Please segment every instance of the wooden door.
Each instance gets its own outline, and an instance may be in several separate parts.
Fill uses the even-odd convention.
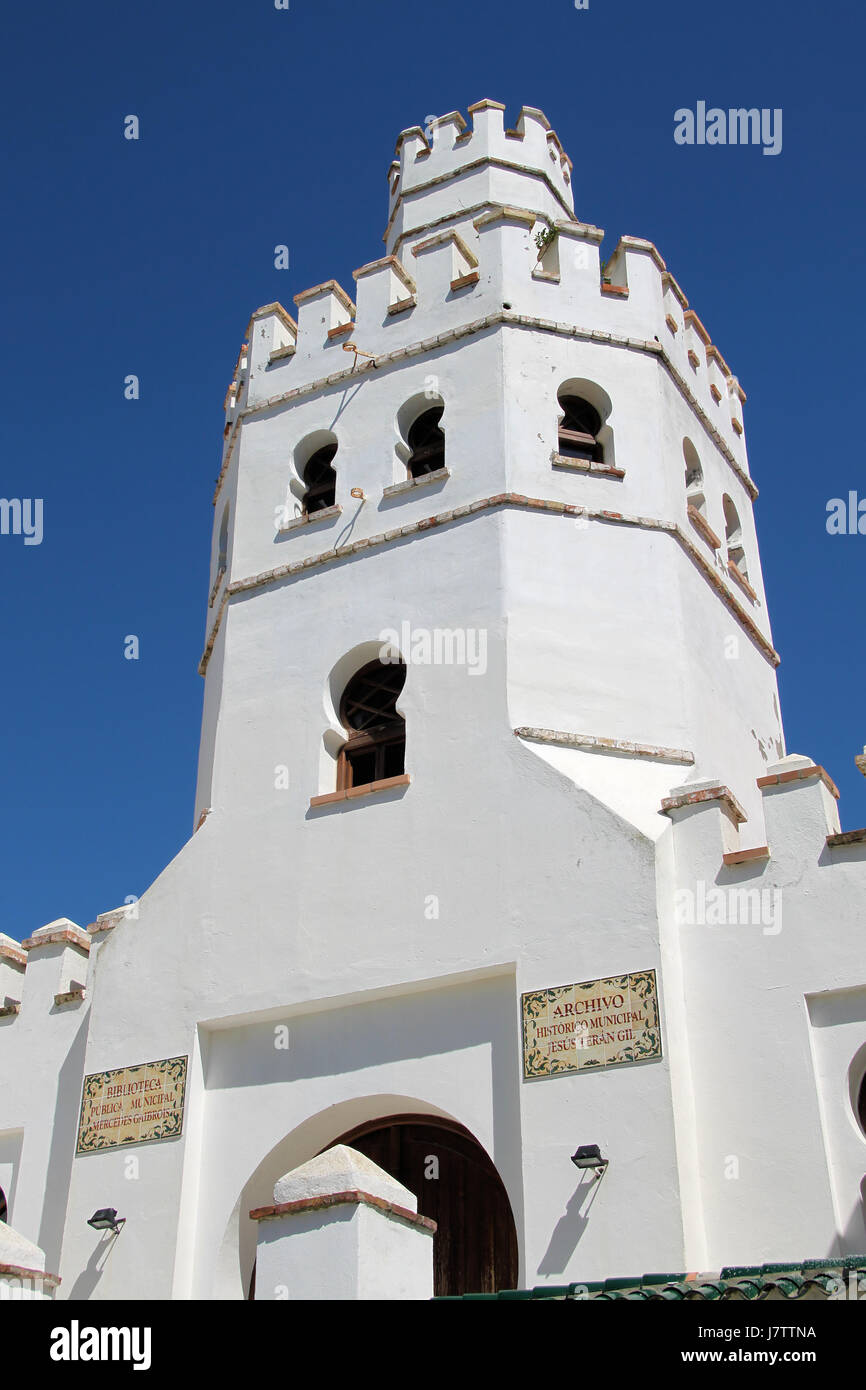
[[[344,1143],[364,1154],[417,1195],[419,1213],[438,1222],[434,1239],[434,1290],[437,1295],[498,1291],[517,1287],[518,1268],[516,1231],[508,1196],[491,1159],[468,1131],[421,1116],[389,1118],[348,1133],[334,1143]]]

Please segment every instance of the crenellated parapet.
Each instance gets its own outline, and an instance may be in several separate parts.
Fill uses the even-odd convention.
[[[512,130],[506,129],[503,104],[486,100],[469,107],[469,122],[456,111],[401,132],[389,178],[387,254],[365,262],[354,271],[354,297],[333,278],[294,294],[295,318],[276,302],[261,306],[250,319],[228,393],[222,459],[213,500],[221,499],[214,527],[207,642],[214,638],[234,573],[217,533],[232,514],[233,472],[244,422],[262,413],[288,409],[366,378],[384,382],[390,372],[414,360],[436,375],[435,361],[455,343],[481,339],[499,330],[560,339],[530,350],[561,354],[569,341],[598,345],[597,363],[582,367],[579,376],[609,375],[615,354],[641,354],[657,363],[695,418],[681,432],[695,437],[705,464],[712,458],[708,481],[715,513],[704,527],[682,515],[688,534],[697,526],[699,558],[724,581],[727,576],[749,610],[762,607],[761,590],[730,566],[721,514],[723,495],[730,494],[741,517],[758,494],[748,468],[742,412],[745,393],[656,247],[645,239],[623,235],[605,262],[600,252],[605,231],[574,216],[570,162],[543,112],[524,106]],[[626,474],[612,465],[590,475],[622,480]],[[683,466],[679,448],[669,461],[678,478]]]
[[[780,863],[813,864],[816,869],[847,865],[866,872],[866,829],[840,830],[839,790],[826,770],[807,756],[791,754],[770,765],[756,783],[762,797],[765,843],[743,845],[745,837],[756,838],[752,827],[746,830],[747,818],[733,793],[718,780],[690,783],[672,790],[659,809],[674,822],[678,838],[698,836],[708,857],[719,859],[721,869],[753,874],[773,873]]]
[[[22,1010],[34,1014],[47,1008],[51,1016],[65,1012],[65,1006],[80,1004],[85,1000],[91,953],[120,923],[137,915],[137,901],[100,914],[85,930],[67,918],[60,918],[40,928],[21,942],[0,932],[0,1019],[21,1014]]]
[[[396,160],[389,172],[389,215],[384,240],[392,253],[406,237],[454,214],[455,202],[470,212],[492,202],[528,204],[546,217],[574,217],[570,161],[543,111],[523,106],[513,129],[505,129],[503,104],[488,99],[469,106],[470,127],[458,111],[430,120],[425,130],[416,126],[403,131],[397,139]],[[459,201],[450,186],[458,179],[460,188]]]
[[[604,266],[599,255],[604,230],[574,218],[570,162],[543,112],[524,106],[513,129],[505,129],[503,104],[484,100],[469,107],[470,124],[456,111],[401,132],[389,177],[387,254],[353,271],[357,302],[333,279],[295,294],[297,321],[278,303],[266,304],[252,315],[227,396],[220,485],[229,468],[239,427],[244,417],[376,367],[396,355],[433,351],[446,334],[485,331],[498,312],[503,323],[546,322],[551,332],[605,334],[610,342],[641,343],[662,362],[753,500],[757,493],[748,473],[742,417],[744,391],[655,246],[644,239],[623,235]]]

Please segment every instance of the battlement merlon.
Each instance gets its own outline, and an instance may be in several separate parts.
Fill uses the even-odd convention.
[[[388,253],[400,255],[404,239],[456,218],[452,184],[459,179],[461,216],[477,215],[495,204],[528,206],[547,219],[575,218],[571,181],[572,164],[543,112],[531,107],[523,107],[513,130],[504,130],[504,105],[486,100],[470,105],[471,128],[458,111],[430,120],[426,132],[416,125],[400,133],[396,147],[397,159],[389,171],[389,216],[384,238]]]
[[[102,914],[84,930],[68,918],[60,918],[40,928],[22,943],[0,932],[0,1018],[19,1014],[23,1006],[32,1011],[37,1011],[54,1002],[49,1016],[55,1016],[62,1006],[79,1003],[84,999],[92,948],[106,939],[107,935],[124,920],[137,917],[137,900]]]

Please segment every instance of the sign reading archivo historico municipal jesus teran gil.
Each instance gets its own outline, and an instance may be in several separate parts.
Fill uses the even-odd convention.
[[[572,1073],[658,1058],[662,1056],[655,970],[646,970],[623,975],[524,993],[522,997],[524,1077],[528,1079]]]
[[[83,1154],[124,1145],[177,1137],[182,1133],[185,1085],[188,1058],[183,1056],[86,1075],[84,1081],[76,1153]]]

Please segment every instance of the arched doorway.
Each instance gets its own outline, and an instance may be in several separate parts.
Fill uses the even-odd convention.
[[[469,1131],[452,1121],[427,1114],[405,1114],[375,1120],[348,1131],[326,1147],[344,1143],[364,1154],[416,1195],[419,1213],[438,1222],[434,1243],[434,1291],[436,1295],[488,1292],[517,1288],[518,1256],[516,1229],[507,1192],[490,1157]]]

